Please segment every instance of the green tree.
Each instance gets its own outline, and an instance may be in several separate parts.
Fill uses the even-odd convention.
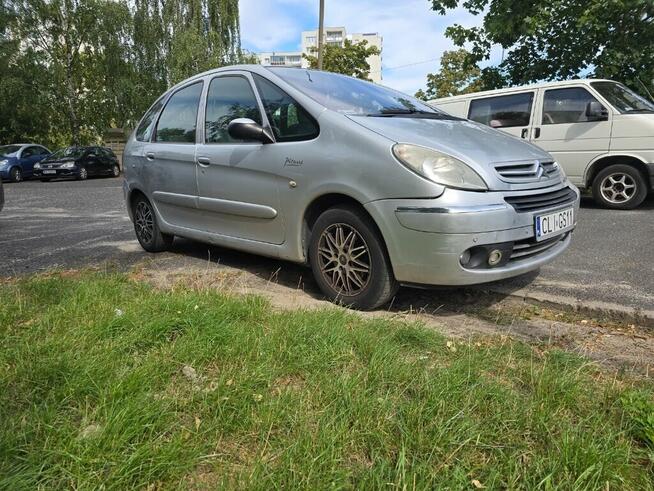
[[[440,62],[440,72],[427,75],[427,88],[425,91],[421,90],[416,93],[416,97],[426,100],[463,94],[482,90],[482,72],[478,65],[470,60],[470,54],[464,49],[452,51],[445,51],[442,56]]]
[[[370,74],[370,66],[367,60],[369,56],[381,54],[380,50],[375,46],[368,46],[368,42],[365,40],[355,43],[349,40],[345,40],[343,46],[328,44],[324,45],[323,50],[323,70],[355,77],[365,80],[369,80]],[[318,67],[317,49],[313,48],[310,55],[303,54],[303,57],[309,62],[309,66],[314,69]]]
[[[484,13],[483,26],[467,28],[459,25],[450,26],[445,33],[459,46],[470,45],[473,61],[488,59],[492,45],[499,44],[506,50],[505,58],[500,67],[510,84],[521,84],[542,80],[566,79],[585,74],[619,80],[640,91],[644,85],[654,92],[654,2],[650,0],[559,0],[526,2],[522,0],[431,0],[433,10],[443,15],[449,10],[461,7],[476,15]]]

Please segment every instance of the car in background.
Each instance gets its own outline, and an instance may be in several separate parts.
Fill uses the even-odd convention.
[[[31,144],[13,144],[9,145],[0,146],[0,178],[4,180],[9,180],[13,182],[19,182],[25,179],[32,177],[34,165],[50,155],[51,152],[44,146]]]
[[[616,81],[596,79],[578,79],[502,89],[437,99],[427,102],[432,106],[455,116],[464,117],[500,130],[535,144],[552,154],[575,186],[591,190],[595,201],[606,208],[621,209],[632,209],[640,205],[654,188],[654,103]]]
[[[96,146],[83,147],[79,146],[73,146],[58,150],[36,165],[34,169],[34,176],[45,182],[57,178],[72,178],[83,180],[95,176],[105,176],[118,177],[120,173],[119,161],[113,151],[107,148]]]

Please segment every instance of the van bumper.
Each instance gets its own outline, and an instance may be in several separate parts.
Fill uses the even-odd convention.
[[[565,251],[570,244],[579,209],[579,191],[569,183],[537,192],[556,190],[568,187],[575,192],[570,201],[560,205],[520,213],[503,199],[508,196],[526,196],[537,191],[476,193],[449,189],[439,198],[430,200],[380,200],[366,204],[366,208],[378,225],[385,240],[396,279],[402,283],[430,285],[472,285],[514,277],[537,269],[553,260]],[[573,207],[575,224],[560,234],[539,242],[535,239],[535,217]],[[498,249],[502,254],[502,260],[495,266],[488,266],[488,253]],[[474,258],[464,266],[461,259],[468,253]]]

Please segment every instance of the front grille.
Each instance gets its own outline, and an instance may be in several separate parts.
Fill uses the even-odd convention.
[[[553,161],[543,161],[533,160],[531,161],[521,161],[497,163],[493,166],[502,181],[512,183],[521,183],[538,181],[543,178],[548,179],[555,176],[559,171],[558,164]]]
[[[509,196],[505,197],[505,201],[513,207],[519,213],[532,211],[549,208],[574,202],[576,198],[576,194],[574,190],[568,187],[566,187],[555,191],[517,196]]]
[[[522,260],[544,252],[550,249],[566,239],[570,232],[548,239],[538,242],[534,238],[517,241],[514,243],[512,252],[509,261]]]

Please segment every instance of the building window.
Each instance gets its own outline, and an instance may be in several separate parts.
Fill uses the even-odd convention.
[[[317,41],[317,37],[315,36],[310,36],[306,37],[306,43],[311,46],[315,46]]]

